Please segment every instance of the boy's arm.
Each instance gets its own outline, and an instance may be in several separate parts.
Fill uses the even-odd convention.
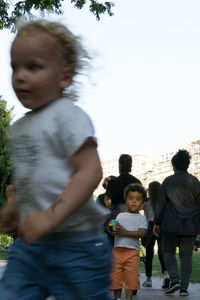
[[[72,156],[71,160],[76,169],[77,170],[69,183],[64,190],[60,196],[47,210],[43,212],[39,212],[33,215],[27,217],[20,226],[20,233],[23,237],[25,241],[34,240],[39,238],[51,232],[76,211],[80,207],[85,203],[92,194],[94,190],[97,186],[102,177],[102,171],[101,166],[96,148],[96,144],[93,138],[88,138],[82,147]]]
[[[148,231],[144,228],[140,228],[136,231],[129,231],[125,229],[121,224],[120,227],[118,231],[114,233],[114,235],[121,236],[125,236],[135,238],[141,238],[145,236],[147,232]]]
[[[8,234],[16,234],[18,230],[19,220],[18,208],[17,203],[14,192],[13,191],[13,185],[9,184],[7,187],[6,192],[7,201],[6,202],[2,209],[0,214],[1,224],[1,232]]]

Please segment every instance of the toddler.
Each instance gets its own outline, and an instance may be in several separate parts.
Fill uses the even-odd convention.
[[[14,242],[9,256],[8,265],[0,284],[0,296],[2,300],[14,300],[45,299],[51,294],[58,300],[105,300],[109,299],[109,276],[111,264],[111,247],[103,231],[102,223],[107,212],[93,201],[92,194],[101,179],[102,173],[92,124],[87,114],[77,107],[73,101],[72,87],[76,76],[87,61],[88,55],[83,49],[77,37],[72,34],[67,28],[59,23],[42,20],[36,20],[22,25],[13,41],[11,49],[12,82],[13,88],[20,102],[31,110],[11,127],[11,151],[14,169],[13,174],[13,182],[16,195],[16,203],[3,210],[2,230],[10,233],[11,227],[7,228],[8,220],[15,215],[17,222],[13,222],[17,228],[19,237]]]

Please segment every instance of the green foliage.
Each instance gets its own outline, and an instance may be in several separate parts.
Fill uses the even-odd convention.
[[[10,246],[12,244],[13,240],[13,239],[10,235],[4,234],[0,234],[0,249],[5,249],[5,248]]]
[[[64,0],[25,0],[16,2],[14,6],[10,1],[6,0],[0,0],[0,29],[6,28],[10,29],[15,30],[15,24],[20,17],[30,15],[32,10],[39,10],[42,12],[46,11],[51,12],[58,14],[62,14],[63,13],[62,9],[62,5]],[[96,0],[71,0],[71,4],[72,2],[76,8],[81,9],[85,6],[86,3],[89,2],[89,9],[91,13],[93,13],[98,21],[100,20],[100,15],[107,12],[109,16],[113,16],[113,12],[111,10],[114,5],[112,2],[108,2],[100,3]]]
[[[145,257],[146,255],[146,249],[145,248],[141,243],[140,248],[140,257]]]
[[[9,156],[8,141],[7,137],[9,125],[12,118],[12,113],[13,109],[7,110],[6,105],[6,101],[2,99],[2,96],[0,96],[0,173],[1,177],[0,184],[0,207],[5,201],[5,188],[6,188],[5,184],[8,176],[10,172],[11,164],[10,158]]]

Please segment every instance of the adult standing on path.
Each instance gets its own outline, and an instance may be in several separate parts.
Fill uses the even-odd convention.
[[[165,289],[169,287],[170,282],[166,268],[163,255],[161,248],[161,240],[160,236],[156,237],[153,233],[146,247],[146,255],[145,266],[146,280],[141,284],[145,287],[152,287],[152,266],[154,254],[154,249],[155,243],[157,240],[158,250],[158,256],[162,270],[163,278],[162,288]],[[144,207],[144,211],[148,220],[148,225],[152,232],[153,231],[154,219],[156,206],[161,186],[160,182],[155,181],[151,181],[153,182],[150,182],[148,188],[148,192],[149,196],[148,201],[145,202]]]
[[[163,181],[158,201],[156,208],[156,212],[154,222],[154,234],[159,235],[161,229],[162,234],[162,249],[168,273],[170,277],[171,283],[168,289],[165,290],[165,294],[171,294],[180,288],[180,296],[188,296],[188,290],[189,281],[192,270],[192,258],[193,248],[197,233],[197,230],[195,224],[195,218],[200,208],[200,202],[199,198],[200,194],[200,183],[197,178],[187,172],[190,162],[190,156],[187,150],[179,150],[173,157],[171,161],[174,171],[174,175],[169,176]],[[181,267],[180,268],[180,282],[179,277],[176,255],[176,247],[179,247],[179,255]]]
[[[140,180],[138,179],[134,176],[130,174],[132,167],[132,158],[130,155],[126,154],[122,154],[119,159],[119,176],[109,181],[107,187],[106,194],[112,201],[113,206],[118,209],[119,212],[123,212],[127,209],[125,208],[124,189],[131,183],[137,183],[141,184]]]

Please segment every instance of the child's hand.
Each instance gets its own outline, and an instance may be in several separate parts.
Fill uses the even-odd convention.
[[[107,226],[105,230],[106,230],[106,231],[109,235],[114,236],[113,231],[112,232],[110,226]]]
[[[120,236],[126,236],[127,235],[127,231],[121,224],[120,227],[115,231],[113,233],[114,237],[115,235]]]
[[[19,220],[18,209],[16,204],[14,203],[7,203],[3,208],[1,211],[0,218],[1,216],[1,231],[2,233],[11,234],[16,234],[18,230]]]
[[[44,212],[38,212],[25,218],[19,226],[19,234],[23,239],[26,243],[30,243],[32,241],[37,240],[53,231],[53,228],[51,220],[47,214],[45,210]]]

